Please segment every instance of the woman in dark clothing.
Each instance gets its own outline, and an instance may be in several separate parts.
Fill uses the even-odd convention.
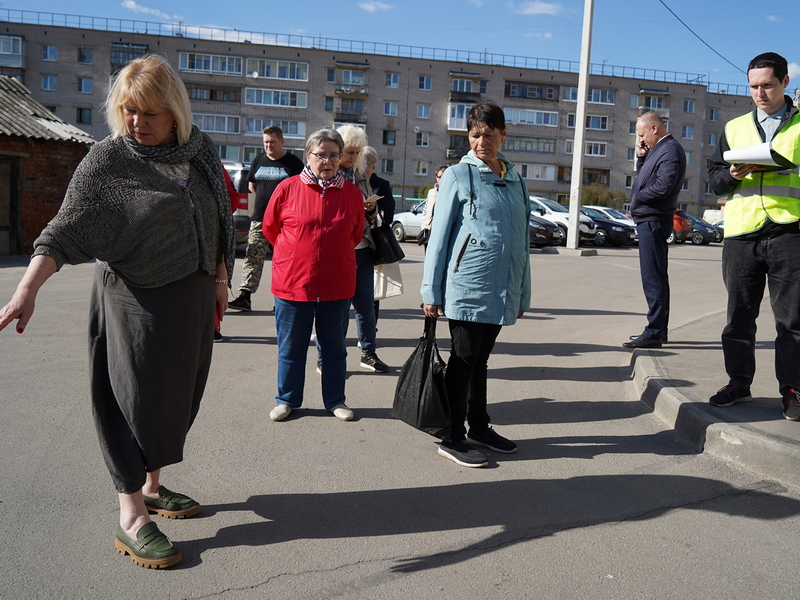
[[[199,409],[211,361],[215,311],[221,317],[227,305],[228,281],[234,250],[230,203],[214,142],[193,126],[188,96],[181,79],[164,58],[154,54],[131,62],[117,76],[106,103],[106,113],[112,135],[95,145],[76,170],[59,212],[34,243],[34,256],[11,301],[0,312],[0,330],[16,319],[18,332],[22,334],[33,313],[37,291],[61,266],[98,259],[90,306],[90,361],[93,414],[103,454],[119,497],[120,515],[114,547],[142,567],[161,568],[179,563],[182,555],[150,519],[150,512],[169,518],[187,518],[200,512],[200,505],[190,497],[172,492],[160,484],[160,468],[182,460],[185,439]]]

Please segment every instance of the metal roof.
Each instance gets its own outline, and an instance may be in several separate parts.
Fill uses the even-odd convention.
[[[32,97],[30,90],[17,80],[8,76],[0,75],[0,135],[16,136],[49,140],[68,141],[91,144],[96,141],[90,134],[66,122],[50,111]]]

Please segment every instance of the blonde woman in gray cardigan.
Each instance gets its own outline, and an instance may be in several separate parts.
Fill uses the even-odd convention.
[[[172,492],[160,484],[160,468],[182,461],[185,438],[198,412],[211,361],[215,309],[220,318],[227,306],[229,276],[234,251],[230,205],[219,158],[210,139],[193,126],[189,102],[183,83],[164,58],[154,55],[130,62],[118,75],[106,103],[106,116],[113,134],[93,147],[74,173],[60,211],[35,242],[32,260],[11,301],[0,312],[0,331],[16,319],[18,332],[22,334],[31,318],[38,289],[62,266],[98,259],[90,302],[90,366],[93,415],[104,458],[119,497],[120,517],[115,538],[115,549],[142,567],[161,568],[179,563],[181,554],[150,518],[150,512],[169,518],[187,518],[200,512],[200,505],[188,496]]]

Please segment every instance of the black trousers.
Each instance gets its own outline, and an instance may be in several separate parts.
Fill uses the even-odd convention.
[[[662,339],[667,336],[669,316],[670,298],[670,292],[668,274],[668,245],[667,240],[672,230],[672,222],[667,223],[655,222],[644,222],[637,225],[640,269],[643,290],[648,305],[647,324],[643,333],[644,338]]]
[[[456,443],[466,438],[465,417],[471,430],[482,431],[489,427],[490,419],[487,412],[487,393],[488,359],[502,326],[498,325],[454,320],[448,320],[451,336],[451,352],[446,371],[446,386],[452,418],[451,433],[447,442]]]

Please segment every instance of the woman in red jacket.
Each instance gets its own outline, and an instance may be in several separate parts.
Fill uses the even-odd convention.
[[[350,301],[355,291],[356,264],[354,247],[362,240],[364,209],[361,191],[337,172],[344,144],[340,135],[334,130],[323,129],[311,134],[306,144],[306,166],[301,174],[284,180],[275,190],[264,215],[263,234],[274,247],[272,261],[272,291],[274,296],[278,348],[277,405],[270,413],[270,420],[281,421],[302,404],[308,343],[313,328],[320,346],[322,366],[322,394],[324,406],[338,418],[346,421],[354,419],[354,412],[345,405],[346,351],[345,338],[349,316]]]

